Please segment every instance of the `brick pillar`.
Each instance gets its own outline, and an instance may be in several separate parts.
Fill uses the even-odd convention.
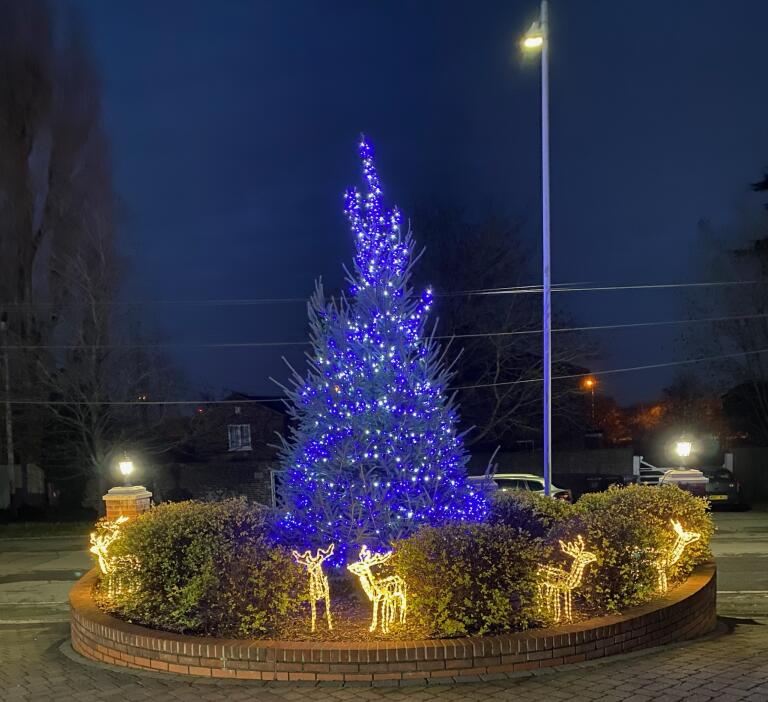
[[[142,486],[119,486],[110,489],[107,494],[103,496],[106,508],[106,519],[114,521],[118,516],[134,517],[150,508],[150,504],[152,493],[148,491]]]

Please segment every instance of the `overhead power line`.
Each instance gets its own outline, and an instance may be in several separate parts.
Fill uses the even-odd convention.
[[[594,285],[583,287],[578,287],[563,285],[552,287],[552,292],[594,292],[640,290],[652,290],[733,286],[752,285],[768,282],[764,280],[754,280],[750,281],[726,281],[683,283],[613,285]],[[483,296],[490,295],[521,294],[542,293],[541,286],[536,287],[532,286],[526,289],[515,288],[471,291],[462,294]]]
[[[262,399],[214,400],[148,400],[104,401],[76,401],[56,400],[52,401],[34,400],[9,400],[10,404],[21,405],[62,406],[84,405],[89,406],[130,406],[139,405],[143,406],[190,405],[235,405],[277,403],[285,402],[284,398],[266,398]],[[551,380],[562,380],[573,379],[671,367],[756,355],[768,352],[768,348],[675,361],[657,363],[582,373],[566,374],[553,376]],[[521,380],[450,387],[448,391],[490,388],[543,382],[541,377]]]
[[[195,299],[137,300],[130,301],[118,300],[93,304],[100,306],[131,307],[154,306],[201,306],[205,307],[238,306],[255,306],[273,304],[307,303],[310,298],[304,297],[270,298]],[[767,284],[767,280],[752,280],[750,281],[724,281],[681,283],[614,285],[599,285],[576,283],[553,284],[551,292],[595,292],[637,290],[699,288]],[[540,284],[446,292],[433,294],[438,298],[470,296],[485,296],[519,294],[539,294],[543,291]],[[14,307],[58,307],[60,303],[37,302],[31,303],[9,302],[0,302],[0,309]]]
[[[94,345],[68,344],[31,345],[24,344],[3,346],[9,350],[66,350],[87,349],[91,350],[124,349],[130,350],[176,348],[246,348],[308,346],[312,342],[305,340],[303,341],[265,341],[243,342],[163,342],[140,344],[108,344]],[[701,323],[719,323],[733,321],[745,321],[768,318],[768,314],[726,316],[689,319],[665,320],[567,327],[552,329],[553,333],[596,331],[678,325]],[[438,340],[443,340],[542,334],[541,328],[500,332],[479,332],[475,333],[434,336]]]
[[[768,352],[768,348],[741,352],[677,361],[665,362],[598,371],[553,376],[551,380],[562,380],[615,374],[636,371],[656,369],[700,363],[761,354]],[[494,383],[460,386],[452,388],[452,390],[464,390],[507,386],[542,382],[541,377],[522,380]]]

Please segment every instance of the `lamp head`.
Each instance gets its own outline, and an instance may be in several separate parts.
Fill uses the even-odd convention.
[[[692,442],[687,440],[681,440],[676,442],[675,447],[675,451],[677,455],[681,458],[685,458],[689,457],[692,451]]]
[[[533,51],[541,49],[545,40],[543,29],[539,21],[533,23],[524,36],[521,43],[524,50]]]
[[[130,476],[133,472],[134,468],[133,462],[126,456],[121,460],[119,461],[118,466],[119,470],[123,477],[126,485],[130,485]]]

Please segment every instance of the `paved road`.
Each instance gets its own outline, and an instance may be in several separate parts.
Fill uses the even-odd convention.
[[[715,513],[717,531],[712,543],[712,549],[718,564],[718,610],[722,613],[737,616],[768,616],[768,511],[753,511],[744,513],[724,512]]]
[[[36,622],[65,622],[68,614],[67,594],[73,582],[93,565],[87,551],[87,537],[61,537],[55,538],[21,539],[0,539],[0,625],[15,621]]]
[[[66,592],[73,581],[90,565],[83,539],[0,540],[0,701],[133,700],[262,700],[266,702],[330,700],[461,700],[599,700],[603,702],[627,702],[697,700],[768,702],[768,512],[752,512],[740,514],[717,514],[718,532],[712,546],[719,563],[719,609],[722,616],[720,633],[708,639],[629,657],[556,670],[515,680],[399,688],[325,687],[197,681],[164,676],[137,675],[84,662],[70,651],[67,655]]]

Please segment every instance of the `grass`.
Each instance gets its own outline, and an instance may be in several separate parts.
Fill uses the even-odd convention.
[[[71,536],[87,536],[93,528],[93,521],[79,521],[77,522],[14,522],[0,525],[0,538],[17,538]]]

